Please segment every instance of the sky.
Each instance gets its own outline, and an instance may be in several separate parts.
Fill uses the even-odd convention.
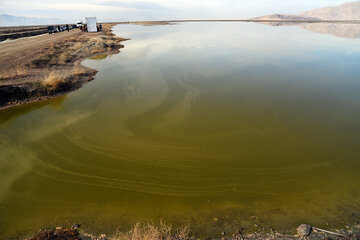
[[[68,20],[72,20],[83,19],[87,16],[95,16],[101,21],[122,21],[145,20],[197,19],[241,19],[266,15],[276,13],[291,14],[295,14],[321,7],[338,5],[352,0],[264,0],[0,0],[0,14],[8,14],[18,16],[45,18],[54,18]]]

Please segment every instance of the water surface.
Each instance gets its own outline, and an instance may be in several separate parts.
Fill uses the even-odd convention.
[[[99,70],[96,79],[79,90],[61,98],[11,109],[0,112],[0,238],[10,238],[33,232],[42,227],[81,223],[86,231],[113,233],[117,228],[126,229],[138,221],[150,221],[157,222],[161,219],[176,225],[191,225],[196,235],[215,236],[225,229],[230,232],[242,228],[253,230],[272,227],[277,230],[288,230],[303,222],[330,228],[352,223],[360,214],[360,39],[346,39],[306,31],[294,26],[275,27],[250,23],[185,23],[174,25],[154,26],[118,25],[113,29],[119,36],[131,38],[119,54],[102,59],[91,59],[84,61],[85,65]]]

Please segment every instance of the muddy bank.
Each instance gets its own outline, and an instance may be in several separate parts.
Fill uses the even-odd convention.
[[[294,229],[294,234],[287,234],[276,232],[267,233],[263,232],[257,232],[245,234],[241,229],[233,233],[222,232],[220,236],[214,238],[198,237],[193,235],[190,227],[174,228],[170,225],[162,223],[156,225],[139,223],[127,232],[122,232],[118,231],[110,236],[105,234],[95,235],[87,233],[80,229],[82,225],[76,224],[68,228],[58,227],[55,229],[50,229],[42,230],[27,239],[28,240],[48,240],[52,239],[61,240],[131,240],[139,240],[143,239],[152,240],[193,240],[197,239],[218,240],[253,240],[257,239],[278,240],[293,240],[298,239],[321,240],[342,239],[355,240],[360,239],[360,225],[349,227],[346,229],[330,231],[319,229],[306,224],[301,225],[296,229]]]
[[[124,47],[120,42],[126,40],[115,36],[111,31],[111,27],[115,24],[103,24],[103,32],[93,33],[86,33],[82,32],[78,29],[71,30],[70,32],[59,33],[55,35],[44,35],[26,39],[26,38],[10,42],[3,42],[0,46],[0,109],[11,107],[17,105],[49,98],[59,96],[79,88],[85,83],[92,80],[96,74],[96,70],[90,69],[85,67],[80,64],[83,59],[90,57],[100,55],[105,55],[118,53],[120,48]]]

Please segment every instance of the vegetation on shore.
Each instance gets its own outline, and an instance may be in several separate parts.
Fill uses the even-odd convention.
[[[58,96],[74,90],[80,87],[85,83],[92,80],[97,71],[92,69],[87,68],[81,65],[81,61],[89,57],[100,55],[106,55],[118,53],[120,48],[124,47],[120,42],[126,40],[115,36],[111,31],[112,24],[103,24],[103,31],[95,34],[79,32],[77,35],[61,39],[45,45],[38,50],[38,54],[33,54],[34,56],[26,56],[23,60],[18,62],[17,68],[7,67],[0,72],[0,109],[9,107],[20,104]],[[74,31],[80,31],[75,29]]]
[[[275,240],[289,240],[302,239],[325,240],[337,239],[356,240],[360,239],[360,225],[355,226],[333,232],[311,227],[310,225],[302,224],[297,229],[297,234],[289,235],[283,233],[273,232],[269,233],[261,232],[256,232],[249,234],[238,231],[234,233],[229,233],[223,232],[221,236],[210,238],[194,236],[189,226],[187,226],[180,228],[175,228],[170,225],[161,222],[157,225],[151,224],[137,223],[133,228],[126,232],[117,231],[114,235],[108,237],[105,233],[98,236],[86,233],[82,230],[80,230],[80,225],[76,224],[69,228],[58,227],[55,229],[42,230],[26,240],[109,240],[199,240],[203,239],[212,240],[254,240],[258,239]]]

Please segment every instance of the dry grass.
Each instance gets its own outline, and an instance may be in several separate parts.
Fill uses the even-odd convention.
[[[77,38],[73,37],[66,39],[68,42],[76,42],[77,40]]]
[[[83,47],[84,47],[84,43],[80,42],[76,42],[71,48],[73,50],[77,50]]]
[[[62,52],[64,53],[60,54],[58,62],[58,64],[65,64],[70,63],[73,59],[74,57],[68,52]]]
[[[60,50],[60,46],[58,42],[54,42],[56,43],[51,43],[50,46],[53,50]]]
[[[86,69],[82,67],[76,67],[72,70],[71,74],[74,75],[81,75],[79,76],[87,75],[88,73],[87,69]]]
[[[70,65],[82,56],[87,56],[105,52],[109,52],[123,46],[117,43],[121,40],[111,36],[106,35],[90,37],[90,35],[86,35],[86,37],[77,38],[70,38],[59,41],[53,43],[35,59],[31,60],[30,66],[36,68],[45,68],[50,66],[59,65]]]
[[[27,77],[29,74],[28,70],[24,67],[23,68],[19,67],[14,68],[16,69],[9,69],[8,71],[0,72],[0,80],[4,80],[15,79],[25,77]]]
[[[5,95],[1,93],[2,100],[0,104],[0,109],[4,106],[9,107],[12,102],[24,103],[30,101],[34,101],[48,97],[58,96],[62,93],[68,92],[76,89],[80,87],[85,83],[92,80],[97,70],[77,68],[81,60],[99,54],[108,54],[117,53],[119,48],[123,47],[119,42],[126,39],[117,38],[110,32],[112,24],[104,24],[103,26],[105,31],[95,34],[82,33],[77,31],[67,36],[63,34],[58,34],[51,36],[51,42],[47,36],[37,38],[37,47],[34,49],[31,41],[25,41],[21,51],[17,46],[7,43],[4,49],[9,58],[0,58],[0,85],[15,85],[10,87],[18,89],[17,85],[21,85],[21,89],[25,90],[15,94],[9,94]],[[97,39],[92,41],[93,37]]]
[[[50,72],[49,76],[45,78],[42,82],[43,85],[49,90],[53,91],[57,89],[63,84],[65,83],[65,80],[60,76],[53,71],[51,72]]]
[[[52,54],[44,54],[39,57],[40,58],[35,59],[31,62],[30,66],[37,68],[44,67],[44,66],[48,66],[54,57],[54,55]]]
[[[151,224],[145,224],[137,223],[130,231],[126,233],[120,233],[119,231],[113,239],[114,240],[186,240],[191,239],[190,234],[190,228],[186,227],[182,229],[175,230],[170,226],[162,222],[161,221],[159,226],[155,226]]]

